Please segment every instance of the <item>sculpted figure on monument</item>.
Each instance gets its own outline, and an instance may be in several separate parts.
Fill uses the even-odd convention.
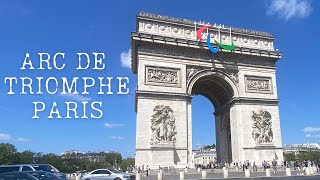
[[[253,115],[251,116],[253,121],[253,130],[252,135],[256,142],[259,143],[271,143],[273,139],[272,124],[271,118],[272,119],[271,115],[268,111],[264,110],[260,110],[259,112],[254,112],[253,110]]]
[[[157,69],[150,69],[152,68],[148,69],[148,81],[151,82],[168,83],[178,83],[178,81],[177,72],[170,71],[166,71]]]
[[[251,80],[247,80],[247,88],[250,90],[269,90],[270,86],[269,88],[269,81],[267,80],[253,80],[249,79]]]
[[[157,105],[154,109],[151,121],[151,126],[152,134],[151,141],[151,145],[162,143],[167,144],[165,143],[170,143],[174,144],[176,139],[175,138],[176,133],[175,124],[175,119],[173,114],[173,110],[168,106],[161,105]]]

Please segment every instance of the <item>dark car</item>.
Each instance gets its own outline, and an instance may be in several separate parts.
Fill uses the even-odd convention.
[[[58,177],[64,179],[66,179],[66,175],[64,173],[60,172],[59,171],[58,169],[51,165],[47,164],[30,164],[31,167],[37,171],[46,171],[54,174]]]
[[[60,180],[62,179],[58,177],[52,173],[47,172],[43,171],[25,171],[23,172],[19,171],[15,171],[17,172],[12,172],[4,173],[0,174],[0,180]],[[66,180],[65,178],[64,180]]]
[[[23,164],[19,165],[4,165],[0,166],[0,174],[3,173],[17,171],[24,171],[22,172],[29,171],[44,171],[49,172],[54,174],[58,177],[64,179],[66,179],[66,175],[63,173],[58,171],[54,166],[47,164]]]

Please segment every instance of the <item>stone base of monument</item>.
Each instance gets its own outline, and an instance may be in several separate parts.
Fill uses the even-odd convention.
[[[175,158],[175,146],[171,143],[163,143],[154,145],[151,147],[152,151],[152,166],[150,166],[151,169],[155,169],[159,168],[159,165],[161,168],[165,167],[169,167],[176,166],[174,162]]]
[[[188,163],[188,168],[191,169],[195,169],[195,164],[193,163]]]
[[[177,162],[176,168],[179,169],[184,169],[189,166],[185,163],[179,162]]]

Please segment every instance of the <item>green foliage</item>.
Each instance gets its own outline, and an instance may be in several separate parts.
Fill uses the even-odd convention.
[[[108,153],[105,158],[105,162],[110,165],[117,168],[121,163],[122,161],[122,157],[120,153],[112,152],[110,153]]]
[[[284,158],[288,161],[292,161],[296,160],[301,161],[308,160],[315,161],[320,159],[320,152],[318,151],[310,151],[306,152],[298,152],[300,153],[296,155],[293,153],[284,153]]]
[[[287,161],[292,161],[296,160],[295,154],[293,153],[284,153],[284,159]]]
[[[76,157],[76,155],[68,157],[63,156],[59,156],[52,153],[46,154],[29,151],[17,152],[17,151],[14,145],[6,143],[0,143],[0,165],[21,164],[51,164],[62,172],[69,173],[73,173],[79,171],[91,171],[100,168],[111,168],[116,167],[116,168],[120,167],[124,170],[126,170],[127,166],[134,165],[134,158],[129,158],[122,161],[122,155],[118,153],[113,152],[111,153],[107,153],[105,158],[99,162],[91,161],[88,159],[81,159]]]
[[[0,164],[9,165],[17,163],[18,160],[17,151],[14,145],[7,143],[1,143],[0,146]]]
[[[312,151],[308,152],[302,152],[297,155],[297,159],[300,160],[310,160],[314,161],[320,159],[320,152],[316,151]]]
[[[216,145],[214,144],[210,145],[208,145],[203,147],[203,149],[215,149],[216,147]]]
[[[35,159],[36,153],[26,150],[28,151],[24,151],[20,153],[17,153],[17,154],[19,161],[20,162],[24,162],[25,164],[29,164],[36,163],[36,157]]]
[[[135,164],[135,159],[133,158],[129,158],[122,160],[121,167],[120,165],[121,169],[126,170],[127,170],[127,167],[132,166],[136,165]]]

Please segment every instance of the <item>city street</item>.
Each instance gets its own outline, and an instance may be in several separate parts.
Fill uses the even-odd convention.
[[[251,179],[283,179],[287,180],[292,179],[319,179],[320,177],[319,175],[309,176],[301,175],[297,176],[297,171],[292,171],[292,176],[288,177],[285,171],[279,171],[277,174],[271,173],[271,177],[265,177],[265,173],[264,171],[252,172],[251,170]],[[215,172],[207,172],[207,178],[205,179],[223,179],[223,174],[221,169],[217,170],[213,171]],[[231,170],[229,173],[229,179],[248,179],[250,178],[245,178],[244,172],[242,171],[235,171]],[[168,174],[170,173],[164,173],[163,178],[165,180],[175,180],[180,179],[178,170],[176,173]],[[190,179],[188,180],[195,179],[201,179],[201,173],[195,172],[190,172],[185,174],[185,179]],[[144,180],[157,180],[157,175],[156,173],[152,173],[149,177],[145,177],[145,176],[140,179]]]

